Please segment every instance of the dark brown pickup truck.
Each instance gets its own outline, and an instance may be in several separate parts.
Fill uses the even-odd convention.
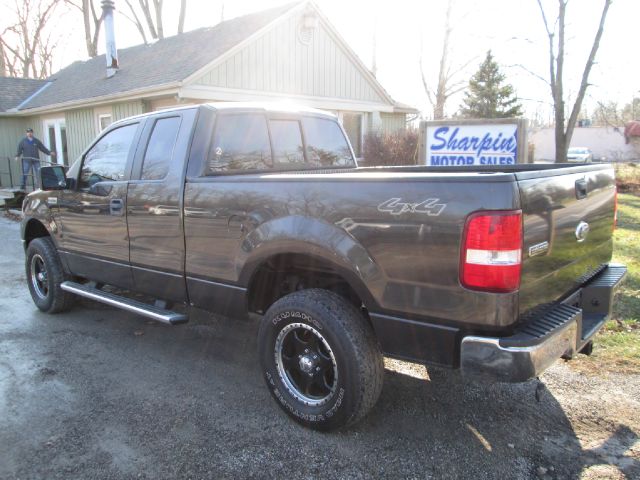
[[[351,147],[335,117],[315,110],[291,110],[239,104],[211,104],[156,112],[119,121],[100,134],[66,173],[59,167],[42,168],[42,189],[25,198],[23,228],[28,286],[39,309],[52,313],[64,311],[78,294],[172,324],[186,322],[188,315],[172,311],[172,304],[187,304],[237,318],[250,312],[260,315],[259,354],[265,381],[281,408],[300,423],[326,431],[355,423],[373,407],[382,388],[383,356],[462,369],[463,374],[485,379],[518,382],[537,376],[558,358],[590,351],[592,338],[611,313],[613,294],[627,269],[610,263],[616,203],[614,172],[610,165],[523,165],[492,167],[420,167],[358,168]],[[147,304],[103,287],[112,286],[149,296]]]

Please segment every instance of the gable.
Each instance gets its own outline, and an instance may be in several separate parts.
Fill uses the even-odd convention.
[[[310,38],[301,34],[300,27],[305,11],[297,11],[292,15],[284,18],[265,33],[193,81],[192,85],[284,94],[345,99],[366,102],[389,104],[389,100],[380,92],[381,88],[365,74],[345,45],[335,35],[321,16]]]

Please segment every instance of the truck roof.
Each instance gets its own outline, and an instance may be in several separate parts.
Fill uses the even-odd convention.
[[[141,114],[118,120],[115,124],[135,118],[142,118],[158,114],[197,108],[210,108],[219,111],[241,111],[245,112],[250,111],[258,111],[272,113],[304,114],[325,117],[335,119],[335,115],[329,112],[286,101],[278,102],[215,102],[196,105],[190,105],[178,106],[166,109]]]

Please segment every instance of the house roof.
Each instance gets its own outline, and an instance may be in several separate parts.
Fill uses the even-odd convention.
[[[197,29],[150,43],[118,50],[120,70],[113,76],[107,79],[105,54],[87,60],[75,62],[43,81],[33,81],[39,83],[30,91],[16,97],[6,109],[0,108],[0,112],[10,109],[28,114],[31,109],[43,110],[80,105],[90,102],[100,102],[116,97],[133,96],[154,91],[169,91],[180,88],[182,82],[187,81],[230,51],[248,41],[256,33],[303,4],[309,4],[326,23],[329,28],[333,29],[332,25],[313,3],[308,0],[292,3],[225,21],[213,27]],[[357,56],[347,47],[353,60],[385,100],[394,107],[392,111],[402,113],[419,113],[413,107],[394,101]],[[0,105],[4,107],[5,99],[1,98]],[[0,82],[0,94],[4,90]]]
[[[106,63],[104,54],[85,61],[78,61],[59,71],[48,79],[51,83],[48,88],[21,106],[22,110],[116,94],[179,82],[208,64],[230,49],[299,4],[291,3],[286,5],[232,19],[208,28],[202,28],[163,39],[147,45],[141,45],[119,50],[118,55],[120,70],[111,78],[106,78]]]
[[[640,121],[632,121],[626,124],[624,133],[625,137],[629,138],[630,137],[640,137]]]
[[[17,107],[26,99],[47,83],[45,80],[5,77],[0,77],[0,113]]]

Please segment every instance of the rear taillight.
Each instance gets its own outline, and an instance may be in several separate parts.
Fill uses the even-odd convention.
[[[522,241],[522,216],[521,211],[485,211],[474,213],[468,217],[465,226],[462,243],[460,274],[460,280],[463,286],[470,289],[494,292],[509,292],[517,290],[520,285]]]
[[[618,191],[616,186],[614,192],[614,213],[613,230],[615,230],[617,225],[618,211]]]

